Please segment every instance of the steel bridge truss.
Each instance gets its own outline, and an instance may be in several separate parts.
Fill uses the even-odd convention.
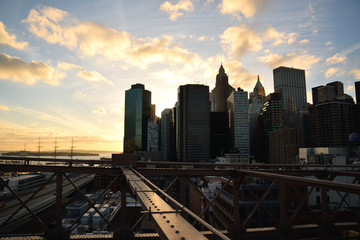
[[[0,178],[1,183],[10,191],[21,205],[0,224],[0,229],[5,229],[23,206],[43,227],[45,233],[39,238],[52,239],[87,239],[87,236],[70,235],[70,233],[81,219],[80,215],[73,224],[66,229],[62,227],[62,213],[63,209],[62,196],[63,180],[67,180],[73,187],[83,200],[87,202],[90,208],[94,209],[108,226],[108,230],[114,233],[109,235],[92,235],[90,239],[132,239],[220,239],[267,238],[278,237],[289,238],[301,236],[306,237],[328,238],[342,230],[360,230],[359,217],[346,222],[337,222],[336,217],[343,206],[351,207],[346,198],[351,194],[357,194],[360,198],[360,177],[359,166],[341,166],[343,170],[337,170],[336,166],[310,165],[237,165],[233,164],[226,166],[233,169],[215,169],[216,164],[186,163],[165,163],[167,167],[163,169],[165,162],[138,162],[136,167],[126,166],[119,167],[113,166],[111,161],[89,161],[56,159],[57,163],[62,162],[67,166],[30,165],[28,160],[23,158],[3,158],[0,167],[0,172],[53,172],[52,176],[25,201]],[[121,182],[121,208],[126,210],[126,191],[130,190],[140,203],[143,210],[141,216],[133,226],[127,226],[123,215],[119,225],[106,217],[96,208],[95,203],[117,182]],[[195,176],[199,177],[210,176],[217,176],[222,177],[222,187],[215,195],[213,199],[207,201],[200,214],[195,214],[186,207],[186,184],[192,184],[190,178]],[[28,204],[39,192],[39,191],[56,176],[55,228],[51,229]],[[233,204],[232,226],[228,229],[218,230],[203,219],[205,215],[226,188],[232,188]],[[113,176],[107,186],[94,201],[88,200],[79,187],[68,175],[70,173],[105,174]],[[240,216],[239,206],[240,196],[240,187],[245,185],[248,177],[266,179],[270,182],[269,186],[260,197],[253,190],[248,189],[251,196],[257,203],[246,217]],[[313,208],[307,204],[307,199],[317,187],[321,192],[321,215],[315,214],[311,224],[298,224],[294,222],[302,209],[306,208],[310,212],[316,212]],[[261,207],[275,223],[274,227],[260,228],[251,228],[247,227],[249,221]],[[279,189],[280,211],[277,217],[263,204],[276,184]],[[287,208],[286,191],[290,188],[294,191],[301,202],[290,214]],[[157,233],[147,234],[134,232],[144,218],[148,218],[152,223]],[[156,176],[169,176],[174,178],[165,189],[161,189],[146,178]],[[341,199],[332,212],[329,211],[327,195],[328,191],[335,191]],[[174,199],[168,192],[176,184],[180,184],[180,202]],[[336,176],[346,176],[354,179],[350,183],[334,182]],[[302,186],[308,189],[305,194],[301,193],[296,186]],[[10,161],[19,160],[25,163],[18,164],[10,163]],[[11,238],[11,235],[1,234],[0,236]],[[45,159],[42,161],[54,161],[54,159]],[[317,178],[306,178],[313,175]],[[154,168],[158,164],[161,168]]]

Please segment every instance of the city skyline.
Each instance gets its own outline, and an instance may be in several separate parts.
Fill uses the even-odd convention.
[[[172,108],[176,102],[177,90],[180,85],[199,83],[208,85],[210,90],[215,87],[216,75],[222,63],[229,78],[229,83],[235,88],[240,87],[251,93],[256,82],[258,73],[267,94],[274,92],[272,70],[280,66],[305,69],[307,102],[311,102],[311,88],[335,81],[343,81],[345,93],[355,97],[354,82],[360,80],[360,30],[352,26],[359,21],[360,2],[356,1],[252,1],[248,0],[196,1],[191,0],[144,2],[124,2],[109,0],[100,2],[32,1],[0,1],[0,150],[22,150],[25,142],[29,151],[36,151],[40,136],[44,150],[54,149],[54,138],[58,139],[59,150],[68,149],[73,137],[77,149],[123,151],[125,91],[137,83],[144,84],[146,89],[152,92],[152,103],[156,105],[157,117],[166,108]]]

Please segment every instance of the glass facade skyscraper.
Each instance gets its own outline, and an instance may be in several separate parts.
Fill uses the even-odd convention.
[[[147,151],[147,141],[148,121],[151,116],[151,92],[145,89],[144,85],[140,84],[133,84],[129,90],[125,91],[125,117],[124,140],[124,153],[133,153],[136,151]]]
[[[275,92],[281,93],[282,98],[282,102],[284,117],[284,122],[285,126],[294,127],[298,127],[299,123],[298,114],[300,110],[306,112],[307,112],[306,84],[305,77],[305,71],[300,69],[291,68],[283,67],[279,67],[273,70],[274,82],[274,88]]]
[[[241,154],[250,154],[250,139],[249,132],[248,109],[248,93],[245,91],[239,88],[238,91],[233,91],[228,98],[227,102],[227,106],[229,114],[229,122],[231,134],[231,139],[233,150],[235,150]]]
[[[177,138],[176,142],[177,156],[178,161],[187,162],[193,162],[208,161],[210,153],[210,114],[209,87],[204,85],[189,84],[187,85],[183,85],[178,88],[178,101],[176,107],[176,118]]]

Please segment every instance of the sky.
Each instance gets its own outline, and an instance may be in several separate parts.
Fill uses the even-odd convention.
[[[312,103],[311,88],[334,81],[343,81],[345,93],[355,97],[354,82],[360,80],[360,0],[322,0],[314,1],[282,0],[143,0],[131,1],[109,0],[94,1],[86,0],[70,1],[0,0],[0,151],[20,150],[37,151],[40,139],[41,150],[69,150],[73,139],[75,149],[122,152],[123,147],[125,91],[131,88],[131,84],[142,83],[152,94],[152,103],[156,105],[157,117],[166,108],[172,108],[177,100],[177,87],[187,84],[204,84],[209,86],[210,90],[214,88],[216,75],[221,63],[229,77],[229,83],[235,88],[240,87],[249,92],[253,90],[258,74],[267,94],[273,92],[273,69],[282,66],[304,69],[306,73],[307,101]]]

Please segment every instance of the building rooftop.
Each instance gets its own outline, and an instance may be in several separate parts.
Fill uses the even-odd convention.
[[[21,180],[28,179],[39,176],[41,175],[21,175],[19,176],[9,177],[8,179],[12,181],[17,181]]]

